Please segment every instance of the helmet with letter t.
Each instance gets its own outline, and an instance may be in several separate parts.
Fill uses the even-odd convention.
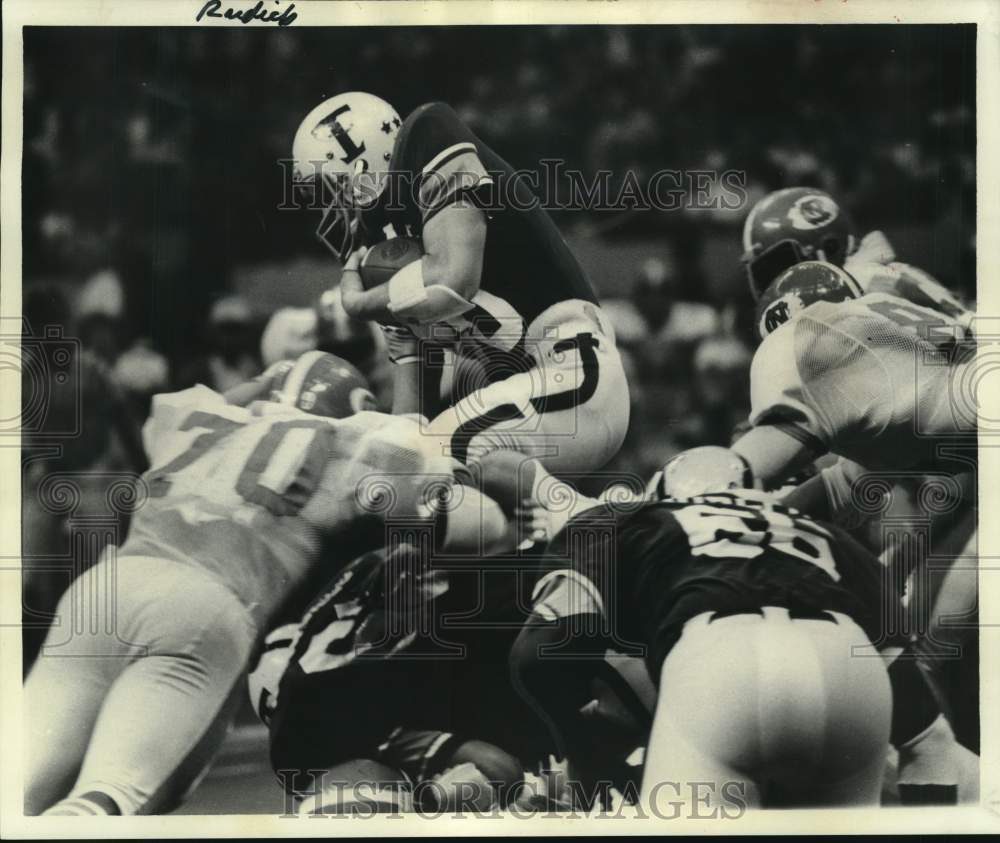
[[[324,207],[324,218],[318,233],[323,241],[343,261],[353,248],[354,221],[351,210],[372,207],[386,187],[395,141],[402,123],[399,115],[391,105],[377,96],[362,92],[347,92],[328,98],[311,110],[298,126],[293,142],[293,188]]]

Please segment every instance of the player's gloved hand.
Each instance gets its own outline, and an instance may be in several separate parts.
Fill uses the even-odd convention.
[[[341,292],[341,302],[346,312],[353,318],[359,318],[365,290],[361,279],[359,269],[361,261],[367,253],[367,247],[362,246],[352,252],[345,264],[342,271],[340,284]]]
[[[388,357],[392,363],[399,365],[405,365],[419,362],[420,357],[419,346],[420,340],[413,330],[407,326],[378,323],[386,341]]]
[[[562,529],[573,513],[578,495],[572,487],[549,474],[538,461],[517,452],[500,450],[489,453],[480,458],[478,467],[484,493],[496,501],[510,520],[516,525],[517,534],[522,540],[519,549],[526,549],[536,544],[545,544]]]

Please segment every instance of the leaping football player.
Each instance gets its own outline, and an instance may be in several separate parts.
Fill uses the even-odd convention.
[[[584,272],[535,194],[513,168],[463,124],[451,107],[439,102],[419,106],[404,121],[390,104],[368,93],[348,92],[321,102],[300,124],[293,143],[295,184],[331,197],[320,235],[345,263],[342,284],[344,307],[353,318],[377,321],[386,327],[396,371],[394,413],[420,412],[430,420],[424,432],[438,438],[449,455],[463,463],[500,448],[537,455],[552,470],[585,471],[602,467],[620,447],[628,424],[628,386],[611,327]],[[419,238],[424,255],[398,270],[389,280],[366,290],[358,271],[369,247],[394,236]],[[479,371],[476,383],[457,376],[448,405],[438,410],[427,397],[436,393],[441,366],[424,365],[429,348],[441,342],[455,353],[456,371]],[[469,360],[480,365],[462,369]]]

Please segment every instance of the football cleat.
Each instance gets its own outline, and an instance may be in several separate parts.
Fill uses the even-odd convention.
[[[781,273],[762,294],[758,302],[755,323],[758,335],[761,340],[809,306],[819,301],[839,302],[861,297],[864,293],[859,283],[845,270],[832,264],[819,261],[807,261],[795,265]]]
[[[754,206],[744,223],[742,260],[746,268],[752,294],[756,301],[781,272],[793,265],[808,260],[821,260],[840,266],[857,247],[858,242],[852,222],[832,197],[823,191],[806,187],[797,187],[771,192]]]

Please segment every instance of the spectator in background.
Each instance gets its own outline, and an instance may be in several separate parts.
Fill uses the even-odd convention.
[[[274,312],[269,319],[262,334],[261,343],[261,362],[264,369],[281,360],[292,360],[304,353],[318,348],[318,322],[316,309],[307,307],[284,307]]]
[[[646,321],[651,341],[661,346],[690,346],[719,329],[719,315],[714,306],[701,302],[683,300],[678,297],[678,280],[671,255],[666,258],[650,258],[640,266],[633,293],[636,308]]]
[[[145,338],[140,338],[129,348],[120,354],[112,371],[113,377],[128,399],[136,418],[145,419],[149,416],[152,396],[169,389],[169,363],[164,356],[152,348],[150,341]]]
[[[114,270],[105,269],[95,273],[85,282],[76,299],[75,313],[76,333],[85,348],[105,365],[112,367],[121,349],[125,327],[123,318],[125,305],[125,296],[121,279]]]
[[[685,447],[704,445],[729,446],[735,428],[746,421],[750,409],[749,392],[749,372],[753,353],[743,342],[733,336],[719,335],[705,338],[698,344],[693,357],[693,411],[675,433],[678,442]]]
[[[261,339],[261,360],[265,368],[281,360],[291,360],[310,350],[316,349],[330,353],[349,361],[359,368],[370,383],[379,406],[387,411],[391,407],[392,385],[391,365],[384,353],[382,333],[370,323],[359,323],[349,318],[341,303],[339,287],[324,292],[310,308],[287,307],[277,310],[268,321]]]
[[[109,536],[109,483],[119,483],[123,474],[139,474],[147,468],[138,422],[104,362],[74,336],[69,301],[57,285],[26,285],[22,345],[22,561],[22,592],[26,624],[23,638],[25,670],[31,664],[45,635],[44,625],[70,580],[95,562]],[[103,516],[100,529],[79,540],[68,532],[70,517],[85,519],[88,514]],[[127,527],[126,512],[112,511],[120,537]],[[94,311],[85,306],[85,314],[93,318]],[[58,479],[57,489],[47,486]]]
[[[227,295],[217,300],[210,309],[205,329],[205,342],[208,352],[181,371],[177,387],[184,388],[200,383],[218,392],[223,392],[254,377],[262,368],[258,353],[259,329],[249,304],[244,298],[238,295]]]

